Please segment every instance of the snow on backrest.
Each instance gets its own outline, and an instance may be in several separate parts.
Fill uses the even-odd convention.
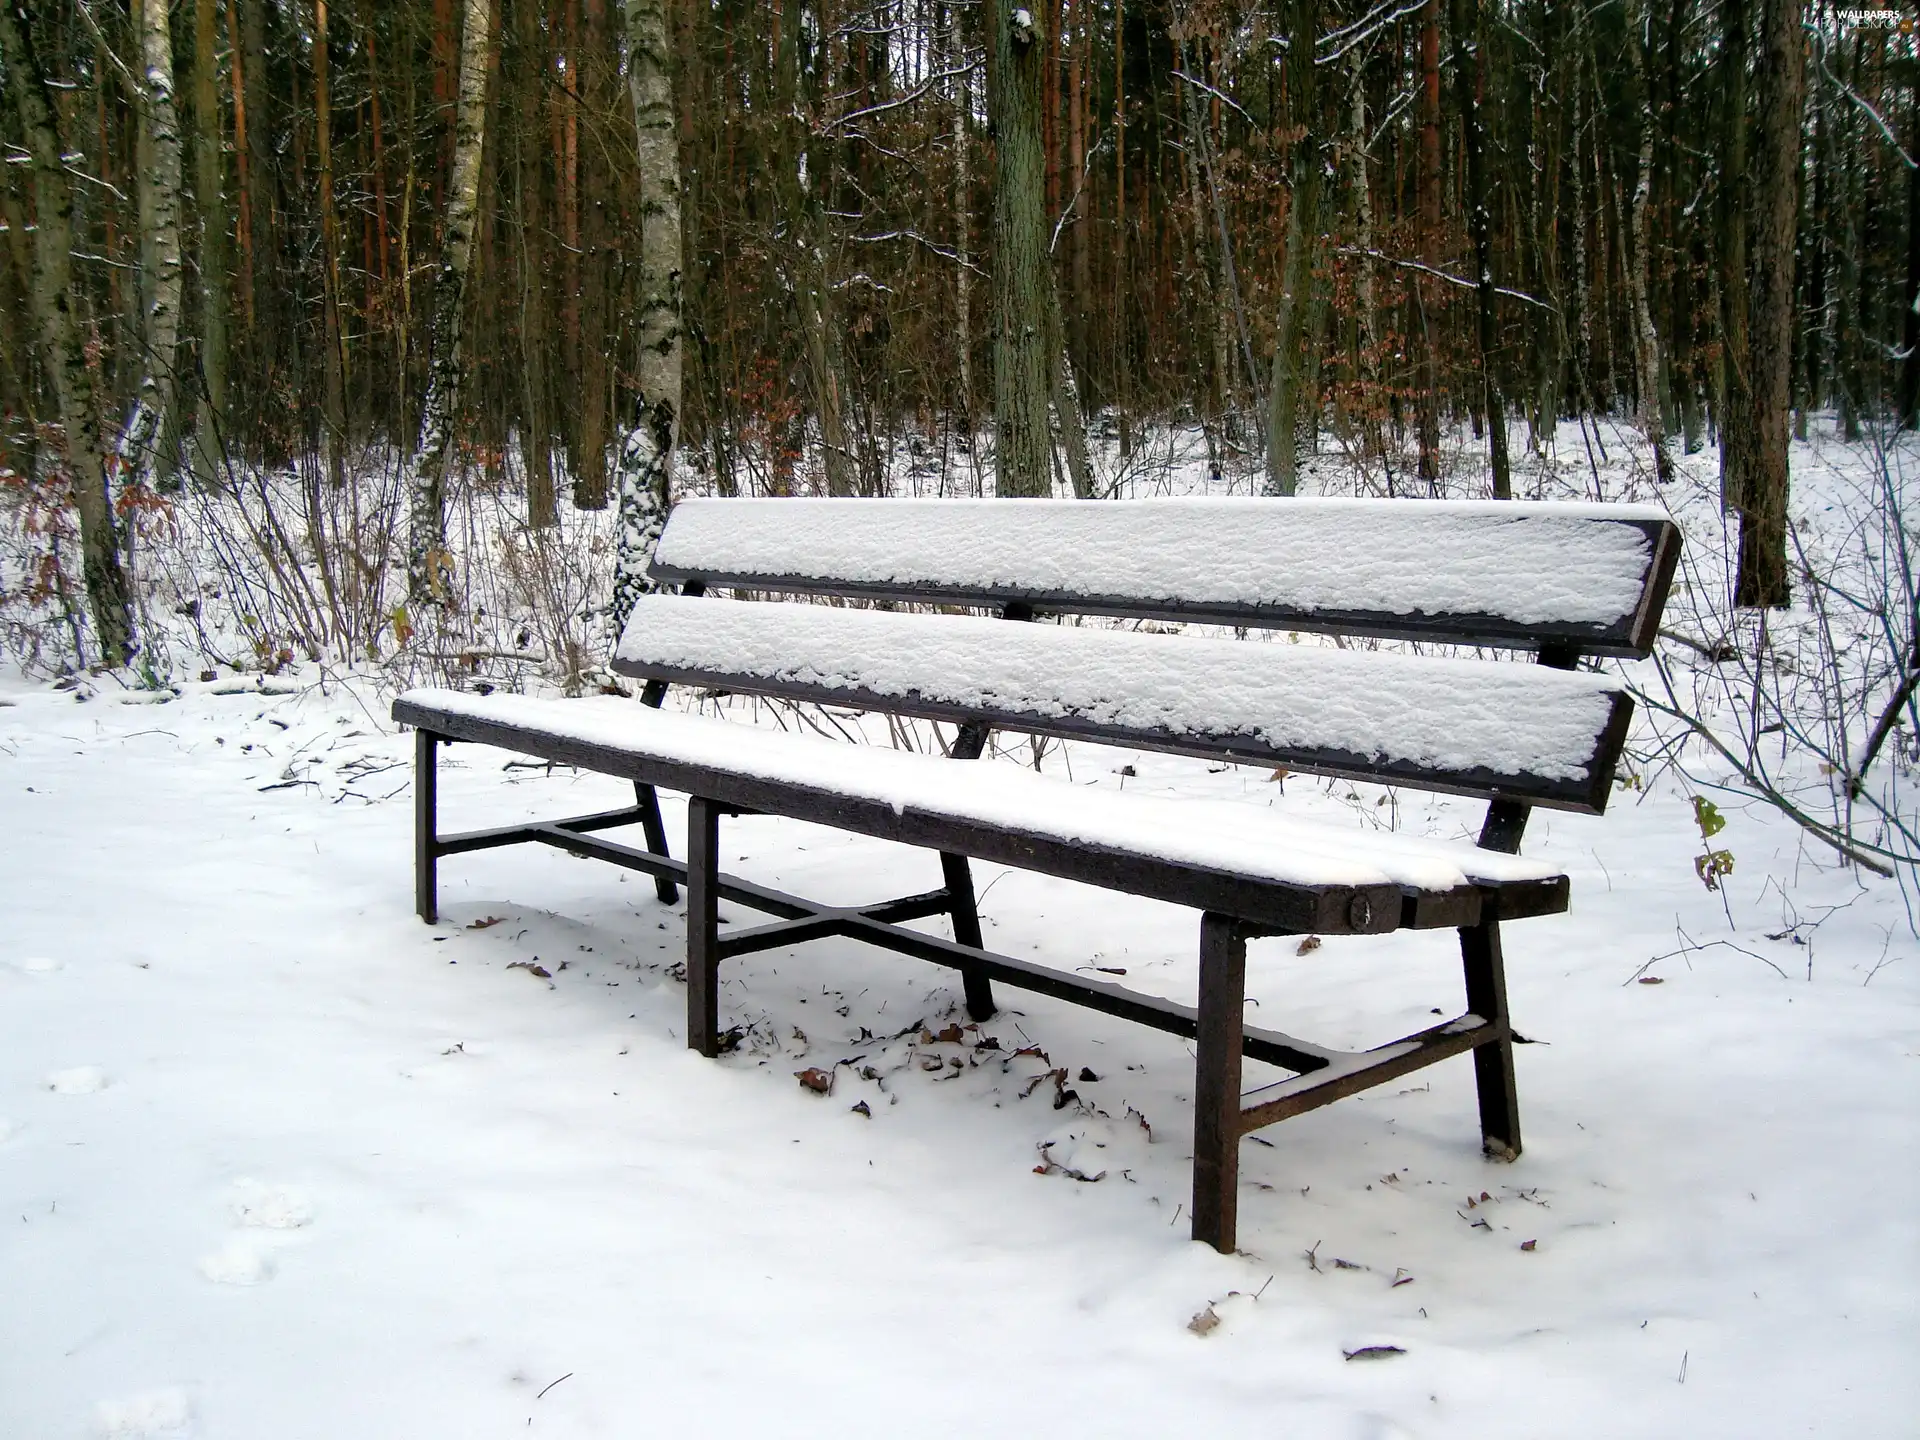
[[[999,726],[1490,796],[1595,812],[1604,808],[1629,703],[1617,678],[1539,666],[1050,624],[1020,624],[974,616],[656,595],[638,600],[616,653],[615,668],[630,675],[947,719],[983,718]]]
[[[1335,499],[1176,499],[1115,502],[819,499],[690,499],[677,506],[655,552],[655,577],[770,590],[991,604],[1026,600],[1038,608],[1510,645],[1565,639],[1592,653],[1643,654],[1650,648],[1678,550],[1678,531],[1655,507],[1593,504]]]

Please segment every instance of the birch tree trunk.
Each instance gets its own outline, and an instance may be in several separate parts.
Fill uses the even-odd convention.
[[[637,384],[634,424],[623,440],[618,469],[618,547],[612,617],[616,634],[623,629],[637,598],[652,588],[646,569],[668,513],[682,393],[682,273],[679,156],[672,95],[667,0],[624,0],[629,63],[629,86],[636,130],[640,200],[640,289]]]
[[[453,425],[460,406],[464,359],[462,339],[466,285],[473,255],[475,214],[484,136],[489,0],[464,0],[452,164],[439,269],[434,284],[432,318],[428,340],[431,359],[409,479],[408,596],[414,604],[446,604],[450,599],[451,562],[445,541],[444,494]]]
[[[1805,84],[1805,44],[1802,0],[1765,0],[1759,92],[1760,127],[1755,191],[1759,201],[1755,232],[1754,321],[1750,336],[1751,418],[1753,449],[1742,510],[1735,603],[1743,606],[1782,607],[1790,601],[1786,538],[1789,463],[1792,338],[1795,316],[1795,257]]]
[[[42,341],[65,432],[67,457],[81,529],[84,580],[102,662],[114,667],[126,663],[135,649],[130,600],[105,480],[92,374],[88,369],[81,326],[74,311],[70,283],[74,237],[71,181],[62,169],[62,148],[44,77],[31,41],[30,0],[0,0],[0,51],[9,72],[9,87],[31,159],[37,220],[34,236],[34,274],[28,297]]]
[[[183,267],[179,224],[182,183],[181,139],[175,98],[171,33],[167,0],[145,0],[136,8],[142,67],[141,103],[149,141],[137,181],[148,218],[142,249],[149,269],[142,377],[116,446],[117,470],[122,477],[133,474],[141,485],[151,485],[166,464],[160,446],[172,419],[177,396],[176,355],[183,290]]]
[[[1051,342],[1052,314],[1040,107],[1041,85],[1046,46],[1031,11],[1007,0],[992,0],[989,16],[993,62],[989,74],[989,108],[995,139],[995,181],[993,218],[994,370],[997,494],[1003,497],[1045,497],[1051,490],[1048,408],[1051,372],[1057,349]]]

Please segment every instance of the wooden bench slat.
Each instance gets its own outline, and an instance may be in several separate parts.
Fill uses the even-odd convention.
[[[931,756],[766,730],[701,716],[642,710],[621,701],[560,701],[415,689],[394,701],[394,719],[440,735],[488,743],[784,814],[779,795],[805,792],[887,813],[884,829],[901,830],[915,813],[1005,834],[982,855],[1024,865],[1017,855],[1041,846],[1095,856],[1072,876],[1124,889],[1152,869],[1201,873],[1243,883],[1353,895],[1391,886],[1393,917],[1357,928],[1395,929],[1402,893],[1444,896],[1475,887],[1564,887],[1564,876],[1543,862],[1455,844],[1320,824],[1228,802],[1178,800],[1089,789],[1010,765],[962,764]],[[1135,892],[1174,899],[1164,877]],[[1061,874],[1057,858],[1035,868]],[[866,820],[846,827],[875,834]]]
[[[1012,626],[983,618],[655,595],[639,600],[616,655],[615,668],[630,675],[953,720],[984,718],[997,727],[1088,738],[1149,748],[1597,812],[1607,804],[1617,743],[1632,704],[1613,678],[1520,665],[1051,625]]]
[[[1180,499],[1107,502],[803,499],[691,499],[677,505],[656,551],[652,572],[659,580],[788,592],[993,606],[1019,602],[1037,609],[1520,647],[1556,640],[1576,642],[1587,654],[1643,655],[1650,650],[1678,554],[1678,529],[1655,507],[1552,503],[1345,500]]]

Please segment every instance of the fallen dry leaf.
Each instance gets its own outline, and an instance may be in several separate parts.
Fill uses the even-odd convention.
[[[1524,1252],[1534,1252],[1537,1246],[1537,1240],[1533,1239],[1529,1239],[1521,1243],[1519,1248]]]
[[[1306,955],[1320,948],[1324,942],[1318,935],[1309,935],[1300,941],[1296,951],[1296,955]]]
[[[1191,1318],[1187,1326],[1190,1332],[1202,1337],[1209,1335],[1221,1325],[1221,1318],[1210,1303]]]
[[[532,975],[543,980],[550,980],[552,974],[545,967],[539,964],[537,958],[532,961],[511,962],[508,966],[509,970],[520,969],[525,970]]]
[[[1407,1353],[1403,1348],[1396,1345],[1371,1345],[1361,1347],[1351,1351],[1343,1351],[1344,1358],[1348,1361],[1363,1360],[1369,1361],[1386,1359]]]
[[[471,923],[466,928],[473,930],[482,930],[504,922],[506,917],[494,916],[489,916]]]
[[[831,1094],[834,1082],[834,1072],[817,1067],[810,1067],[793,1073],[804,1088],[819,1094]]]

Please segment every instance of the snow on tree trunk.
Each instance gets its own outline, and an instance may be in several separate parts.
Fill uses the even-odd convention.
[[[444,489],[453,425],[460,403],[463,374],[462,333],[466,284],[472,258],[477,197],[484,136],[489,0],[464,0],[454,147],[440,266],[435,282],[429,345],[432,358],[421,410],[419,434],[410,468],[408,595],[413,603],[445,604],[450,598],[450,562],[444,532]]]
[[[654,587],[645,572],[668,512],[682,388],[681,226],[678,146],[670,78],[671,55],[665,0],[625,0],[630,92],[636,130],[641,221],[638,388],[633,425],[623,439],[618,469],[617,554],[612,617],[616,633],[623,628],[637,598]]]
[[[34,239],[35,272],[28,297],[46,354],[65,433],[66,451],[81,528],[84,581],[102,660],[109,665],[125,664],[134,647],[130,600],[102,466],[102,443],[92,377],[70,289],[73,225],[72,183],[62,167],[62,149],[45,83],[32,42],[28,0],[0,0],[0,55],[8,69],[10,90],[31,158],[37,217]]]
[[[150,224],[142,248],[151,269],[144,331],[145,353],[142,377],[116,446],[117,470],[122,478],[133,474],[142,486],[152,484],[161,465],[160,443],[172,420],[177,391],[175,357],[180,323],[184,275],[180,236],[180,202],[182,187],[181,137],[174,95],[174,75],[169,8],[165,0],[144,0],[137,12],[142,68],[142,102],[148,133],[147,157],[138,178]]]

